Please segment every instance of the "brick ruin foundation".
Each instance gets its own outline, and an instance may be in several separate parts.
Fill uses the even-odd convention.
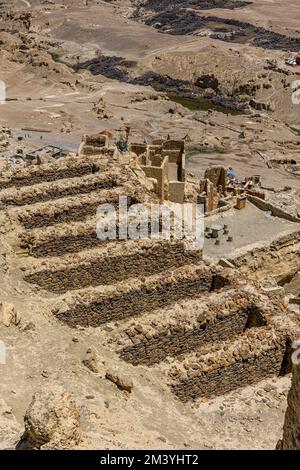
[[[24,188],[19,188],[17,196],[15,190],[15,189],[2,192],[0,202],[3,206],[20,206],[53,200],[62,198],[63,197],[72,196],[80,194],[84,195],[102,189],[112,189],[121,185],[113,175],[107,175],[104,177],[94,176],[86,176],[74,179],[73,179],[62,187],[60,181],[49,186],[48,182],[45,185],[41,184],[31,192],[30,187]]]
[[[279,376],[290,372],[290,367],[284,367],[286,350],[286,338],[277,338],[276,341],[272,338],[272,334],[264,336],[263,347],[259,354],[251,352],[250,345],[261,340],[253,333],[249,338],[249,350],[245,355],[238,356],[238,351],[235,351],[231,362],[224,364],[221,357],[216,355],[215,362],[210,367],[204,362],[205,356],[202,358],[195,357],[184,363],[186,371],[180,373],[171,387],[176,396],[181,400],[185,402],[200,397],[208,397],[222,395],[240,387],[253,384],[273,375]],[[244,348],[247,343],[245,337],[242,337],[243,341],[240,347]]]
[[[140,364],[151,365],[158,363],[170,356],[175,357],[181,354],[193,351],[206,344],[229,339],[244,333],[248,328],[266,326],[267,324],[264,314],[254,302],[250,300],[248,296],[239,294],[234,296],[226,308],[222,305],[216,306],[207,305],[205,310],[201,312],[202,313],[190,311],[188,322],[183,320],[180,324],[162,324],[154,329],[150,327],[147,329],[146,342],[143,332],[139,332],[134,329],[126,331],[129,345],[124,347],[119,355],[126,361],[136,365]],[[194,316],[194,324],[189,325],[193,314]]]
[[[70,327],[99,328],[109,324],[107,339],[121,359],[133,365],[159,369],[164,372],[173,395],[184,402],[203,397],[213,397],[259,381],[269,376],[285,374],[290,371],[290,344],[300,324],[279,300],[266,297],[249,281],[236,271],[218,266],[207,266],[203,260],[201,251],[187,251],[182,242],[166,241],[100,240],[95,233],[97,207],[104,202],[117,207],[120,195],[128,196],[128,204],[159,202],[161,195],[150,189],[142,169],[122,163],[101,144],[93,147],[93,140],[85,138],[84,157],[62,159],[56,163],[30,167],[0,178],[0,209],[13,228],[7,238],[15,250],[23,253],[26,265],[22,273],[24,280],[39,287],[56,300],[52,312],[56,319]],[[137,150],[146,167],[158,155],[164,156],[170,149],[160,145],[151,152],[143,147]],[[171,160],[179,179],[184,180],[184,153],[174,148]]]
[[[154,244],[154,245],[135,252],[131,254],[121,254],[114,256],[98,256],[82,263],[75,263],[72,267],[66,266],[57,270],[43,270],[26,276],[25,281],[39,285],[42,288],[52,292],[61,293],[90,286],[113,284],[122,280],[132,278],[143,276],[149,276],[170,269],[174,269],[183,265],[196,264],[201,258],[201,254],[192,251],[190,252],[185,250],[183,244]]]
[[[91,326],[95,327],[108,322],[122,320],[131,317],[143,315],[156,309],[160,309],[167,305],[175,304],[180,299],[201,295],[217,289],[228,281],[217,274],[209,273],[205,270],[192,270],[186,274],[185,270],[177,272],[173,279],[161,279],[149,282],[145,285],[143,284],[138,288],[130,288],[121,293],[119,291],[112,294],[98,296],[86,297],[71,309],[59,314],[59,319],[71,326],[81,325],[82,326]]]
[[[0,187],[1,190],[9,188],[18,187],[31,186],[40,183],[56,181],[62,179],[78,177],[92,174],[99,171],[99,167],[96,163],[80,161],[76,162],[66,159],[65,162],[54,163],[46,169],[42,166],[32,167],[29,172],[27,168],[18,170],[18,172],[13,174],[8,174],[1,178]]]

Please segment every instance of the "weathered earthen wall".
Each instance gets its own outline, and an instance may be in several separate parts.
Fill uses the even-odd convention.
[[[298,230],[279,237],[264,245],[259,245],[250,250],[249,249],[240,255],[228,258],[241,272],[246,274],[248,277],[261,280],[269,276],[274,276],[276,280],[280,280],[280,278],[294,271],[295,272],[300,269],[300,231]]]
[[[11,187],[15,187],[28,186],[36,184],[43,182],[48,182],[55,181],[60,179],[77,177],[82,176],[89,174],[95,173],[98,169],[96,165],[92,163],[86,163],[73,161],[75,162],[72,165],[60,168],[56,167],[46,169],[42,166],[34,169],[30,169],[30,171],[24,171],[19,174],[12,176],[8,178],[2,178],[0,181],[0,189],[5,189]]]
[[[187,377],[183,378],[176,383],[171,385],[172,390],[181,401],[186,402],[201,397],[212,397],[222,395],[238,388],[256,383],[264,379],[273,375],[280,375],[282,370],[282,365],[284,360],[285,350],[280,344],[266,351],[264,350],[257,356],[249,356],[247,359],[237,360],[227,367],[222,366],[206,372],[200,369],[191,370]]]
[[[253,204],[260,209],[266,212],[271,212],[271,213],[274,217],[278,217],[292,222],[300,223],[300,218],[294,216],[274,205],[269,202],[265,201],[260,198],[248,194],[247,199]]]
[[[212,272],[202,271],[196,277],[181,278],[170,281],[165,280],[153,285],[146,285],[140,288],[127,291],[119,294],[102,296],[97,300],[86,301],[83,303],[79,303],[69,310],[58,314],[58,318],[65,323],[72,327],[79,325],[87,327],[97,327],[107,322],[116,321],[135,316],[139,316],[177,302],[181,299],[188,298],[193,298],[223,287],[230,283],[229,279],[224,278],[218,274]]]
[[[19,215],[19,221],[25,228],[30,229],[53,225],[59,223],[66,223],[72,221],[79,221],[91,216],[95,216],[97,209],[100,204],[107,203],[115,205],[116,209],[118,208],[119,198],[119,194],[115,193],[105,197],[103,197],[100,193],[97,199],[91,197],[92,200],[86,200],[86,202],[80,202],[80,199],[72,204],[65,207],[52,207],[51,210],[46,210],[42,209],[24,213]],[[138,202],[135,198],[129,196],[127,201],[129,206]]]
[[[134,153],[138,156],[139,156],[147,152],[147,144],[131,143],[130,146],[130,151]]]
[[[92,181],[86,181],[78,182],[78,184],[64,185],[62,183],[39,190],[39,188],[35,188],[34,190],[21,193],[17,192],[11,195],[5,195],[1,197],[0,202],[7,206],[21,206],[23,205],[49,201],[75,195],[86,194],[90,192],[102,189],[111,189],[118,186],[118,181],[111,176],[99,176],[99,180],[94,178]]]
[[[256,309],[251,307],[241,310],[233,311],[231,315],[221,316],[222,311],[215,317],[198,325],[191,329],[179,327],[158,332],[154,335],[150,336],[146,333],[135,334],[132,338],[134,344],[123,349],[119,354],[122,359],[135,365],[143,364],[149,366],[162,361],[168,356],[174,357],[187,352],[194,351],[206,343],[220,341],[239,335],[252,325],[250,315],[256,315],[255,326],[266,324]]]
[[[31,274],[24,278],[27,282],[39,285],[42,288],[55,293],[64,293],[70,290],[78,289],[90,286],[105,285],[113,284],[131,278],[152,275],[166,270],[180,267],[185,265],[199,263],[202,259],[202,253],[194,251],[186,251],[183,244],[172,245],[168,244],[155,244],[151,247],[129,255],[122,255],[111,257],[106,256],[93,259],[89,262],[79,264],[75,264],[71,267],[65,267],[56,271],[46,270]]]
[[[162,160],[161,166],[143,166],[142,168],[148,178],[153,178],[157,180],[157,185],[156,192],[161,202],[168,198],[168,187],[166,187],[166,183],[168,183],[168,165],[169,161],[167,156]]]
[[[169,199],[170,201],[175,203],[182,204],[184,203],[185,189],[185,182],[172,181],[170,182],[169,183]]]

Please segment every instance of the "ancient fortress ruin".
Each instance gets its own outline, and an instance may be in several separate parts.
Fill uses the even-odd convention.
[[[185,171],[185,154],[183,141],[169,140],[164,141],[163,140],[154,141],[152,145],[142,144],[130,144],[130,150],[136,154],[142,169],[147,177],[155,181],[155,191],[161,201],[168,200],[177,203],[184,203],[186,169]]]
[[[184,402],[200,398],[217,396],[259,381],[267,377],[284,375],[291,371],[291,344],[299,333],[299,321],[295,315],[287,310],[278,296],[270,297],[261,291],[256,282],[251,280],[234,266],[230,268],[206,263],[202,251],[186,251],[182,241],[150,240],[100,240],[95,232],[97,207],[104,202],[117,206],[120,194],[128,196],[128,205],[142,203],[146,205],[163,200],[184,202],[186,181],[183,143],[176,141],[157,142],[152,145],[133,144],[128,153],[123,154],[108,146],[106,138],[86,136],[77,157],[61,159],[54,163],[28,167],[13,173],[2,175],[0,182],[1,211],[11,229],[5,235],[7,241],[23,261],[22,275],[23,281],[39,288],[49,300],[49,313],[60,322],[72,328],[102,328],[108,325],[107,339],[121,359],[134,366],[142,365],[162,371],[175,398]],[[216,186],[219,192],[225,192],[223,173],[219,171]],[[211,194],[210,184],[206,181],[206,188]]]

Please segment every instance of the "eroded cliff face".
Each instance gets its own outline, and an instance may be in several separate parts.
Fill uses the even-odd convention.
[[[278,444],[278,448],[281,450],[300,450],[300,365],[295,365],[293,371],[292,385],[290,391],[288,395],[288,406],[286,414],[285,419],[283,434],[283,438]]]

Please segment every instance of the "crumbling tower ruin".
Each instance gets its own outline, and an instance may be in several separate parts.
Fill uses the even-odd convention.
[[[161,202],[168,200],[177,203],[184,203],[185,182],[186,178],[184,141],[170,140],[163,141],[158,139],[150,145],[144,144],[131,144],[130,150],[138,155],[138,161],[147,177],[155,181],[155,191]]]

